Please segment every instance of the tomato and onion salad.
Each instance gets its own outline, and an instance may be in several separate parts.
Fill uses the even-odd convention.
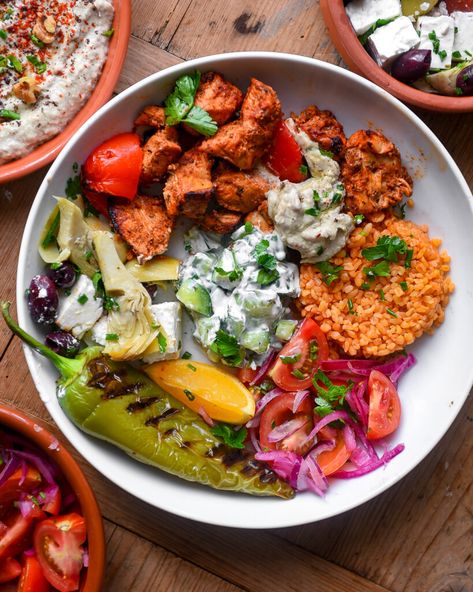
[[[246,425],[258,460],[264,461],[282,478],[289,482],[297,491],[310,490],[322,496],[328,488],[327,476],[346,479],[363,475],[381,467],[404,449],[402,443],[390,448],[383,439],[394,433],[400,424],[401,406],[397,385],[400,376],[416,362],[413,354],[401,354],[386,361],[330,359],[328,343],[323,332],[313,319],[306,318],[302,321],[292,337],[280,352],[270,354],[263,370],[240,369],[237,376],[253,390],[257,399],[255,416]],[[375,444],[383,446],[384,453],[379,457]]]
[[[5,431],[0,434],[0,584],[12,583],[18,592],[46,592],[54,590],[61,592],[72,592],[78,590],[82,573],[88,562],[86,547],[86,525],[76,498],[55,464],[22,437]]]

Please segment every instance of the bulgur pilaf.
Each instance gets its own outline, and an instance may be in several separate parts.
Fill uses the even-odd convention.
[[[447,275],[450,268],[450,258],[446,252],[438,250],[442,241],[429,238],[427,225],[419,226],[410,221],[390,217],[379,223],[368,222],[353,231],[344,250],[331,259],[332,265],[344,267],[338,279],[328,286],[322,281],[322,273],[313,265],[302,265],[300,271],[301,295],[298,302],[302,315],[312,317],[317,321],[328,338],[339,344],[348,355],[355,356],[376,357],[389,355],[404,348],[425,332],[430,332],[443,322],[445,309],[455,285]],[[390,277],[378,277],[365,290],[367,279],[363,269],[371,265],[361,254],[362,249],[373,246],[381,235],[393,235],[405,240],[409,248],[414,249],[410,268],[406,268],[402,262],[390,264]]]

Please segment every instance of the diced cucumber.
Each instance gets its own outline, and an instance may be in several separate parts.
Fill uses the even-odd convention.
[[[277,317],[280,313],[282,309],[282,305],[277,292],[270,290],[235,290],[234,294],[236,301],[242,308],[248,316],[260,318],[271,317]]]
[[[253,330],[247,331],[243,333],[240,339],[241,345],[246,348],[259,354],[265,353],[268,349],[270,341],[270,337],[269,330],[264,328],[260,328]]]
[[[212,316],[213,310],[210,295],[208,291],[200,284],[193,280],[184,280],[176,294],[177,299],[181,301],[187,309],[198,313],[208,317]]]
[[[298,323],[297,321],[293,320],[281,320],[277,325],[275,335],[279,340],[284,341],[288,341],[292,336]]]

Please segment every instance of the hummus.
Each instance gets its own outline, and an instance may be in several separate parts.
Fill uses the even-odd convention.
[[[0,164],[25,156],[36,147],[60,133],[81,108],[93,91],[107,56],[109,40],[113,18],[112,0],[19,0],[1,3],[0,12]]]
[[[274,223],[277,232],[285,245],[301,253],[302,262],[311,263],[327,260],[343,248],[354,225],[352,217],[342,212],[345,190],[340,180],[340,170],[337,162],[321,152],[317,143],[312,141],[305,133],[296,130],[293,122],[290,118],[286,123],[301,148],[312,176],[302,183],[293,183],[285,181],[267,193],[268,203],[268,212]]]

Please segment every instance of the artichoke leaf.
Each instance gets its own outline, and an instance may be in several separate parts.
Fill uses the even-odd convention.
[[[107,294],[115,299],[118,306],[114,310],[110,310],[108,316],[107,333],[116,336],[116,341],[108,341],[104,351],[113,361],[137,359],[155,340],[162,329],[155,321],[151,309],[151,299],[148,293],[141,283],[132,276],[122,263],[118,255],[112,235],[108,232],[98,231],[93,234],[93,242],[103,281]]]
[[[60,250],[57,243],[57,236],[60,224],[60,211],[58,206],[55,206],[48,218],[41,232],[38,247],[39,254],[43,261],[48,264],[64,261],[69,257],[70,253],[69,249],[64,250]]]
[[[128,245],[122,238],[119,234],[114,233],[111,229],[109,224],[103,219],[92,214],[88,214],[84,219],[87,225],[93,232],[98,231],[110,232],[113,237],[116,249],[120,259],[124,264],[128,258],[128,253],[130,249]]]
[[[68,254],[65,258],[69,260],[80,268],[81,272],[92,278],[95,273],[99,270],[92,247],[92,232],[84,220],[82,212],[79,206],[67,199],[61,197],[57,198],[60,215],[60,219],[59,230],[57,236],[57,242],[60,250],[63,255]]]
[[[178,280],[180,260],[167,256],[159,256],[140,265],[136,259],[133,259],[126,264],[127,269],[135,278],[141,282],[154,283],[158,283],[164,281],[174,281]]]

